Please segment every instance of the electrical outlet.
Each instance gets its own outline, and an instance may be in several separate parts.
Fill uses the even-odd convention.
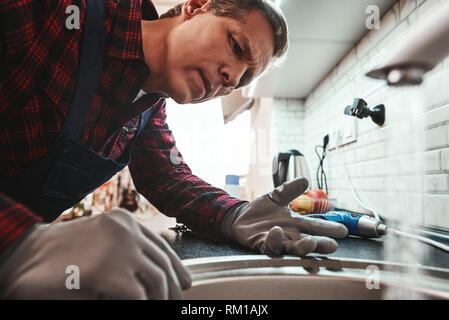
[[[343,121],[340,122],[341,126],[341,138],[340,145],[343,145],[357,141],[357,136],[358,130],[357,126],[358,122],[356,117],[343,116]]]
[[[357,124],[357,119],[354,117],[342,116],[337,123],[337,126],[333,128],[329,134],[329,139],[328,150],[331,150],[343,145],[357,141],[357,135],[358,131]]]
[[[338,146],[340,145],[340,136],[341,136],[339,128],[333,128],[329,135],[329,139],[328,150],[330,150],[334,149]]]
[[[329,137],[328,150],[334,149],[335,148],[334,135],[332,130],[329,134]]]

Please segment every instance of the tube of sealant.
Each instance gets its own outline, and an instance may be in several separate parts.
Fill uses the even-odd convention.
[[[376,219],[366,215],[359,215],[355,214],[345,211],[330,211],[324,214],[311,214],[305,215],[308,217],[324,219],[325,220],[332,221],[344,224],[348,230],[348,235],[352,235],[367,238],[378,238],[386,234],[387,230],[387,226],[380,221]]]

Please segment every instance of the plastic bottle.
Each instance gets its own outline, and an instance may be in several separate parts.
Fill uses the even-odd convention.
[[[239,176],[237,175],[226,175],[226,183],[224,189],[230,196],[237,198],[242,198],[242,194],[241,189],[239,185]]]

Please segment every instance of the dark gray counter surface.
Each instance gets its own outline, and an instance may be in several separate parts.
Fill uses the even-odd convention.
[[[201,258],[206,257],[256,254],[254,251],[248,250],[236,244],[231,244],[219,243],[199,238],[189,232],[168,239],[170,243],[181,259]],[[411,262],[402,260],[400,254],[396,255],[387,255],[384,246],[384,241],[381,239],[362,239],[354,237],[349,237],[344,239],[337,239],[339,246],[337,251],[326,256],[332,257],[351,258],[369,260],[399,262]],[[414,258],[412,262],[426,266],[442,268],[449,268],[449,253],[443,251],[425,244],[418,244],[417,247],[422,247],[421,252],[426,252],[426,254],[418,255],[413,255]]]
[[[413,252],[405,255],[405,256],[412,260],[405,261],[403,256],[400,252],[387,254],[385,248],[387,242],[383,239],[363,239],[355,237],[349,237],[342,239],[336,239],[339,245],[337,251],[326,256],[330,257],[353,258],[367,260],[414,263],[426,266],[442,268],[449,268],[449,253],[424,243],[414,241]],[[245,249],[237,244],[231,243],[220,243],[200,238],[189,232],[175,233],[171,231],[164,233],[164,236],[169,242],[181,259],[186,259],[219,256],[242,255],[247,255],[258,254],[253,251]]]
[[[364,239],[356,237],[349,237],[342,239],[336,239],[339,245],[338,250],[327,257],[353,258],[357,259],[418,264],[425,266],[441,268],[449,268],[449,253],[442,250],[415,240],[407,239],[389,238],[385,237],[377,239]],[[191,232],[183,232],[177,233],[170,229],[176,225],[176,220],[170,220],[162,219],[163,215],[158,215],[152,219],[143,224],[164,237],[174,249],[181,259],[201,258],[206,257],[240,255],[252,255],[257,254],[256,252],[246,249],[234,243],[220,243],[198,237]],[[434,240],[437,240],[449,246],[449,238],[447,234],[441,237],[432,236]],[[393,245],[393,250],[386,250]],[[407,247],[410,244],[412,248]]]

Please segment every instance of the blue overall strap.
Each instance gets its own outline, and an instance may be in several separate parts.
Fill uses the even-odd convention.
[[[159,94],[155,93],[148,93],[144,95],[138,99],[140,100],[134,102],[133,105],[136,104],[151,106],[151,107],[146,110],[140,115],[141,117],[139,128],[137,134],[138,135],[139,135],[146,125],[151,115],[154,108],[154,104],[158,102],[162,97]]]
[[[85,120],[93,98],[97,89],[101,74],[104,49],[104,25],[105,17],[103,0],[86,0],[87,6],[87,12],[86,16],[81,54],[80,68],[78,82],[75,94],[65,122],[59,136],[61,138],[68,137],[78,141],[81,137],[83,132]]]
[[[141,114],[141,120],[139,128],[138,134],[140,134],[142,130],[143,130],[147,123],[152,112],[153,107],[151,107]]]

